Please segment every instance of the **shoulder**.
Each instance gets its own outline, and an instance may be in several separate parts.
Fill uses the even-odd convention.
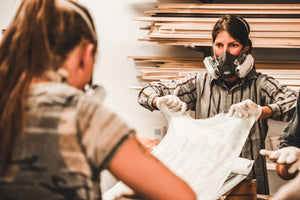
[[[81,132],[86,132],[88,128],[90,132],[91,131],[98,132],[100,131],[104,134],[106,133],[104,132],[115,132],[110,135],[120,134],[113,131],[119,128],[124,130],[116,132],[128,133],[131,128],[127,124],[116,112],[106,105],[104,104],[105,92],[102,87],[99,87],[91,93],[89,92],[83,94],[79,98],[76,109],[77,111],[77,122],[79,126]],[[106,129],[110,129],[109,131]]]
[[[255,72],[256,74],[256,80],[257,84],[271,84],[280,85],[280,83],[277,79],[270,75],[261,73],[262,72]]]
[[[27,106],[32,106],[36,105],[37,106],[41,105],[46,106],[44,105],[51,106],[75,106],[79,98],[83,93],[83,92],[67,84],[50,82],[52,83],[40,83],[32,85],[29,90],[27,97]]]
[[[210,81],[211,83],[212,79],[206,71],[199,71],[201,72],[196,72],[188,74],[185,78],[186,79],[191,81],[192,80],[204,82],[202,81]]]
[[[78,114],[78,117],[82,119],[82,118],[86,118],[91,119],[96,112],[97,110],[99,116],[99,114],[102,114],[103,116],[105,110],[103,103],[105,96],[105,91],[103,87],[99,86],[97,88],[89,90],[87,92],[79,94],[78,101],[77,106],[76,106]],[[102,111],[98,111],[100,109],[102,109]]]

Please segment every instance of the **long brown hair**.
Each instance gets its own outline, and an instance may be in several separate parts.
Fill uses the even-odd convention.
[[[10,161],[13,148],[14,138],[20,136],[25,123],[25,113],[26,97],[30,85],[33,79],[39,77],[43,77],[44,73],[50,70],[57,71],[66,58],[69,52],[84,39],[88,40],[95,45],[94,52],[96,54],[97,44],[97,40],[95,37],[95,28],[91,17],[86,8],[72,1],[66,0],[23,0],[12,22],[5,32],[0,45],[0,176],[3,174]],[[78,9],[85,14],[87,19],[90,20],[89,25]],[[73,6],[67,7],[64,3],[60,4],[59,2],[64,2]],[[77,9],[74,9],[74,4]],[[90,25],[92,25],[92,31]]]

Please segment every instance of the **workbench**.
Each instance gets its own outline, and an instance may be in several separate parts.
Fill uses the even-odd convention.
[[[239,184],[231,190],[224,195],[220,200],[267,200],[272,196],[268,195],[265,195],[257,194],[257,184],[256,179],[251,179],[253,180],[244,180]]]

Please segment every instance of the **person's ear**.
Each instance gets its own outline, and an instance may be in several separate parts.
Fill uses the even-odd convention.
[[[94,44],[90,43],[84,48],[83,56],[80,64],[82,68],[83,67],[90,66],[92,63],[93,65],[94,59],[93,51],[94,47]]]
[[[247,53],[249,51],[250,47],[248,44],[244,49],[244,52],[242,53]]]

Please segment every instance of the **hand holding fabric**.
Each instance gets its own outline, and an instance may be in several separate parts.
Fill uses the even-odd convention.
[[[229,114],[231,116],[236,115],[239,117],[243,118],[247,118],[254,114],[256,119],[257,120],[258,120],[262,112],[262,109],[260,105],[258,105],[249,99],[248,99],[236,104],[235,104],[230,107]]]
[[[288,170],[288,173],[293,174],[297,171],[300,170],[300,149],[296,147],[290,146],[289,147],[285,147],[281,149],[274,151],[269,151],[264,149],[260,150],[260,154],[268,157],[273,161],[280,164],[291,164],[291,165]]]
[[[179,111],[183,113],[186,112],[187,107],[186,103],[180,100],[179,97],[178,97],[174,95],[165,95],[167,96],[159,97],[156,103],[158,109],[162,109],[161,108],[162,105],[166,105],[170,111],[171,110],[173,112],[177,112]]]

